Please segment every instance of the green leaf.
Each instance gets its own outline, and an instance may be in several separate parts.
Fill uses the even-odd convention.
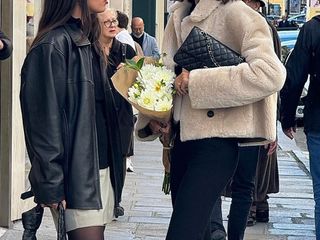
[[[140,61],[137,62],[137,67],[141,70],[142,67],[144,63],[144,60],[146,59],[142,58],[138,60]]]
[[[134,66],[136,66],[137,63],[132,59],[126,59],[126,61],[125,61],[127,65]]]

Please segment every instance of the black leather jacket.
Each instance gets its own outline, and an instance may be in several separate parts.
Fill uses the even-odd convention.
[[[4,45],[4,47],[1,51],[0,49],[0,60],[3,60],[7,58],[11,55],[12,51],[12,44],[8,37],[1,31],[0,32],[0,38]]]
[[[310,76],[310,82],[307,96],[304,99],[304,128],[305,132],[320,132],[320,51],[320,16],[316,16],[306,23],[304,25],[300,30],[296,44],[286,64],[287,74],[287,78],[284,86],[281,92],[281,121],[283,130],[295,126],[295,115],[297,106],[304,86],[309,76]]]
[[[78,25],[74,23],[70,23],[51,31],[34,46],[26,57],[21,73],[22,80],[20,97],[27,148],[32,165],[29,177],[36,202],[45,204],[56,203],[66,198],[68,208],[75,209],[101,209],[102,205],[101,201],[99,179],[99,167],[96,123],[95,118],[95,96],[92,69],[92,52],[90,42],[82,33]],[[115,206],[119,204],[121,191],[119,189],[122,179],[118,173],[122,172],[122,162],[118,126],[109,126],[114,130],[111,134],[113,143],[111,171],[112,181],[115,193]],[[110,95],[111,89],[107,80],[105,86],[106,97]],[[112,97],[107,97],[107,103],[108,107],[115,109],[114,104],[108,101]],[[113,114],[113,120],[117,114]],[[119,121],[115,120],[114,125]]]

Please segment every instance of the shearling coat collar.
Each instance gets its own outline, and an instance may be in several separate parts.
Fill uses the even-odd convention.
[[[193,11],[192,12],[190,16],[192,21],[195,22],[199,22],[203,20],[209,16],[221,3],[220,1],[214,0],[200,0]],[[191,6],[191,3],[187,2],[177,2],[171,6],[169,10],[169,12],[175,12],[176,15],[177,13],[177,17],[182,15],[183,17],[187,15],[190,10]]]
[[[190,18],[192,22],[200,22],[205,19],[209,17],[214,10],[217,9],[220,4],[222,4],[221,1],[215,0],[200,0],[190,15]],[[181,28],[181,20],[189,14],[191,6],[192,6],[190,2],[184,1],[182,2],[176,2],[169,8],[169,12],[172,13],[174,21],[174,29],[175,29],[178,42],[180,46],[182,42],[180,38]]]
[[[221,3],[220,1],[214,0],[200,0],[193,11],[192,12],[190,16],[192,21],[195,22],[199,22],[203,20],[209,16]],[[190,10],[191,4],[188,2],[177,2],[171,6],[169,10],[170,12],[174,12],[178,10],[175,14],[181,15],[182,14],[186,15],[186,11],[187,12]]]
[[[210,16],[213,11],[221,4],[221,2],[216,0],[200,0],[198,4],[197,4],[195,8],[192,12],[190,16],[191,20],[194,22],[199,22],[205,19],[209,16]]]

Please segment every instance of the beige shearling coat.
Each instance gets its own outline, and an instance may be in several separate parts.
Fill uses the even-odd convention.
[[[239,0],[232,1],[226,4],[216,0],[201,0],[189,16],[190,4],[186,0],[182,2],[175,2],[171,7],[171,15],[165,30],[162,52],[167,54],[163,61],[169,68],[174,69],[173,57],[177,50],[193,27],[197,26],[223,43],[239,53],[244,57],[246,62],[235,66],[191,70],[189,80],[189,95],[175,98],[174,107],[174,119],[180,121],[181,139],[183,141],[214,137],[231,138],[247,138],[253,140],[257,144],[264,144],[276,139],[276,114],[277,92],[282,88],[286,75],[285,69],[274,52],[272,39],[268,25],[261,15],[254,11]],[[150,120],[140,114],[136,128],[138,130],[144,128]],[[153,135],[143,140],[151,140],[158,136]],[[214,115],[210,117],[207,111],[212,111]]]

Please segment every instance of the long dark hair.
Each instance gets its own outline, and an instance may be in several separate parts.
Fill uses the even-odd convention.
[[[39,24],[38,32],[32,45],[35,45],[45,34],[54,29],[65,24],[71,17],[72,13],[75,8],[77,3],[79,4],[82,13],[81,15],[82,29],[84,34],[88,36],[90,35],[92,26],[92,22],[95,17],[90,14],[87,2],[87,0],[44,0],[43,11]]]

